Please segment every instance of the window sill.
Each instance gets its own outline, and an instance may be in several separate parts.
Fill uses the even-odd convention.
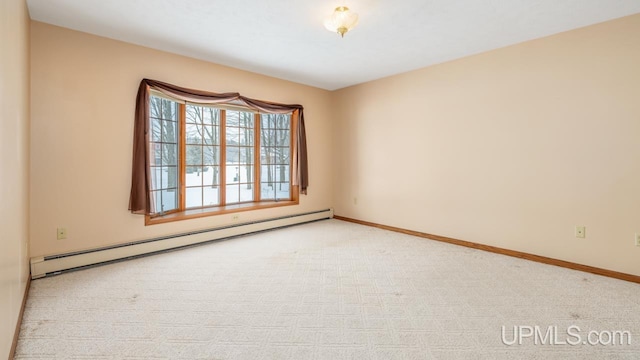
[[[177,221],[199,218],[218,215],[257,210],[294,205],[298,205],[299,201],[297,199],[291,200],[246,203],[199,209],[188,210],[160,216],[145,216],[145,226],[172,222]]]

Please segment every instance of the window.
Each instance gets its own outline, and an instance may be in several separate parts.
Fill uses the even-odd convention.
[[[265,113],[238,107],[186,103],[152,92],[149,96],[148,123],[149,145],[151,215],[147,221],[151,223],[176,220],[184,216],[221,213],[297,203],[297,198],[292,185],[292,113],[284,114]]]
[[[307,194],[308,182],[308,164],[303,106],[296,104],[283,104],[248,98],[237,93],[217,93],[185,88],[155,80],[143,79],[138,88],[133,136],[133,154],[129,208],[132,213],[145,215],[145,225],[218,214],[298,204],[299,194]]]
[[[160,213],[177,209],[179,199],[178,198],[178,133],[179,127],[178,108],[177,103],[156,97],[152,97],[150,103],[150,155],[150,164],[152,183],[151,187],[152,191],[151,195],[154,200],[155,212]]]
[[[291,135],[291,125],[290,116],[279,114],[262,114],[260,128],[260,146],[261,200],[278,200],[290,198],[290,185],[291,151],[290,143]]]
[[[185,209],[221,205],[220,188],[221,140],[220,133],[221,121],[220,117],[221,111],[215,108],[190,105],[186,105],[185,130],[185,177],[184,181],[185,189]]]

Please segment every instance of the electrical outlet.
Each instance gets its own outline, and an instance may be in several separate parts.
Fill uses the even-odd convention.
[[[575,229],[575,237],[578,238],[585,238],[586,236],[586,230],[585,226],[576,226]]]
[[[353,200],[353,204],[356,205],[357,205],[357,197],[354,197]]]
[[[236,221],[239,220],[240,216],[241,215],[233,215],[232,218],[232,220]]]
[[[58,240],[62,240],[67,238],[67,229],[65,228],[57,228],[57,238]]]
[[[635,244],[636,246],[640,246],[640,233],[636,233],[635,236]]]

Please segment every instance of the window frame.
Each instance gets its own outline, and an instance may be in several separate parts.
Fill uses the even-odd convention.
[[[178,204],[177,209],[173,209],[166,212],[150,214],[145,214],[145,225],[151,225],[204,217],[295,205],[299,205],[299,185],[294,185],[294,172],[296,167],[294,159],[298,146],[296,137],[298,124],[297,120],[299,110],[293,110],[289,116],[289,195],[289,199],[269,199],[261,200],[261,138],[260,134],[262,122],[261,114],[277,114],[264,111],[260,111],[247,107],[234,105],[197,103],[182,101],[152,90],[148,94],[148,104],[152,96],[157,97],[175,102],[178,107],[178,118],[179,122],[178,145],[179,152],[178,167]],[[205,206],[198,208],[186,208],[186,179],[185,174],[187,166],[186,161],[186,104],[217,108],[221,112],[220,121],[220,168],[219,197],[221,205],[213,206]],[[254,140],[253,149],[254,153],[253,170],[253,201],[226,204],[226,111],[245,111],[254,114]]]

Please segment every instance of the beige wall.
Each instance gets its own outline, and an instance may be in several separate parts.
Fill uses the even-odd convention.
[[[240,222],[308,211],[326,209],[331,206],[332,188],[330,92],[146,48],[32,21],[31,33],[32,109],[31,253],[33,257],[61,253],[223,225],[232,223],[232,215],[217,216],[144,227],[144,217],[127,212],[131,169],[133,120],[137,88],[142,78],[151,78],[186,87],[219,92],[237,92],[250,97],[284,103],[301,103],[305,108],[310,166],[309,196],[301,196],[300,205],[240,213]],[[68,240],[56,240],[56,227],[67,227]]]
[[[633,246],[634,233],[640,232],[640,192],[636,179],[640,178],[640,149],[635,142],[640,134],[639,67],[640,14],[609,22],[348,88],[334,93],[171,54],[39,23],[32,22],[31,239],[31,256],[61,253],[232,223],[231,215],[144,227],[142,217],[127,213],[131,155],[132,121],[136,88],[141,78],[148,77],[184,86],[220,92],[237,91],[250,97],[305,105],[311,166],[310,196],[303,196],[300,206],[241,213],[242,221],[332,207],[340,215],[512,249],[640,275],[640,248]],[[587,239],[574,238],[574,225],[587,226]],[[67,227],[70,238],[58,241],[55,237],[56,227]]]
[[[640,275],[640,247],[634,246],[634,233],[640,233],[640,21],[640,14],[617,20],[344,89],[333,93],[337,121],[334,127],[334,204],[336,214],[363,220],[482,243],[623,272]],[[586,239],[577,239],[574,235],[574,225],[586,225]]]
[[[28,189],[29,179],[29,20],[25,0],[2,0],[0,4],[0,181],[0,217],[2,233],[0,237],[0,358],[8,357],[28,277],[29,199]]]

